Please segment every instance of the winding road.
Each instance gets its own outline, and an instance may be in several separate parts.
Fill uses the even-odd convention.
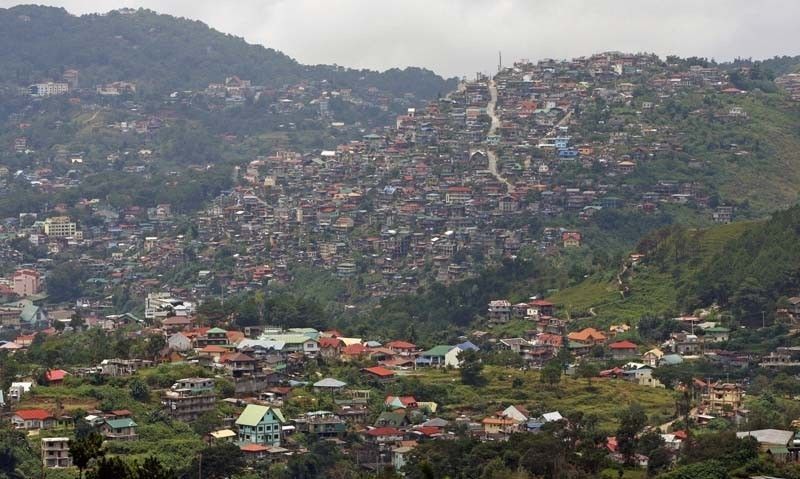
[[[487,113],[491,119],[491,125],[487,136],[492,136],[496,134],[497,130],[500,126],[500,120],[495,111],[498,97],[497,87],[493,79],[489,82],[490,100],[487,106]],[[515,189],[514,185],[501,175],[498,170],[498,156],[491,146],[487,148],[487,154],[489,161],[489,166],[488,168],[492,175],[496,177],[499,181],[507,186],[509,193],[513,193]]]

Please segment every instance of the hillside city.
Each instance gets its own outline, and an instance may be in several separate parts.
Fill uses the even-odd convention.
[[[491,73],[447,80],[421,69],[381,73],[317,66],[304,76],[264,80],[233,69],[207,83],[159,86],[133,73],[108,75],[74,61],[51,65],[46,72],[20,67],[0,79],[0,478],[48,477],[378,478],[800,478],[800,253],[796,161],[800,135],[800,58],[730,62],[642,53],[603,52],[566,60],[518,60]],[[139,10],[119,10],[105,20],[167,30],[183,28],[180,20]],[[44,6],[1,10],[0,26],[56,21]]]

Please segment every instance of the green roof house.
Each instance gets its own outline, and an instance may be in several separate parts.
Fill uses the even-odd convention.
[[[240,444],[258,444],[270,446],[279,446],[281,439],[281,430],[282,424],[286,422],[284,417],[280,409],[265,406],[249,404],[236,421],[236,425],[238,428],[238,436]]]
[[[135,429],[139,426],[130,418],[122,418],[118,419],[107,419],[101,428],[102,434],[106,440],[134,440],[139,437]]]
[[[416,360],[417,366],[427,366],[440,367],[445,365],[445,357],[453,348],[453,346],[447,345],[438,345],[426,351],[422,352]]]

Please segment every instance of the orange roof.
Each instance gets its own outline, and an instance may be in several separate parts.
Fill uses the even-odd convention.
[[[46,373],[46,379],[49,381],[58,381],[63,380],[65,376],[70,373],[60,369],[56,370],[48,370]]]
[[[31,420],[44,420],[53,417],[49,412],[43,409],[26,409],[22,410],[19,410],[14,413],[17,416],[26,421]]]
[[[367,431],[366,430],[366,434],[373,436],[383,436],[398,435],[402,435],[401,431],[395,428],[389,427],[377,427],[379,428],[374,428]]]
[[[482,420],[482,424],[499,425],[513,425],[517,423],[514,420],[510,419],[491,417],[487,417]]]
[[[607,338],[603,333],[593,328],[586,328],[580,331],[569,333],[568,338],[569,340],[578,341],[587,341],[592,340],[599,341],[603,341]]]
[[[364,345],[360,344],[353,344],[346,346],[343,350],[343,355],[361,355],[366,353],[367,349]]]
[[[616,349],[620,350],[627,349],[636,349],[639,347],[634,343],[630,341],[624,340],[623,341],[619,341],[611,344],[608,346],[612,349]]]
[[[199,351],[202,353],[224,353],[229,351],[227,349],[217,345],[208,345],[206,346]]]
[[[335,348],[341,346],[341,340],[336,337],[321,337],[319,340],[319,348]]]
[[[265,452],[269,450],[269,448],[263,445],[257,444],[248,443],[240,446],[240,450],[244,452],[252,453]]]
[[[373,366],[375,367],[365,368],[362,370],[380,377],[389,377],[394,376],[394,372],[390,370],[380,366]]]

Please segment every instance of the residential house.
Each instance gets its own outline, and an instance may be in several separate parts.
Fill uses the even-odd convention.
[[[366,374],[370,379],[379,383],[386,383],[394,381],[396,378],[394,372],[390,370],[380,366],[375,366],[362,369],[362,372]]]
[[[417,346],[412,343],[404,341],[396,340],[398,341],[392,341],[384,345],[389,349],[397,354],[401,355],[406,356],[414,354],[418,350]]]
[[[719,326],[715,326],[704,330],[704,341],[708,343],[709,342],[715,343],[728,341],[730,332],[730,329],[723,327]]]
[[[180,332],[176,332],[168,337],[167,342],[167,347],[173,351],[182,352],[189,351],[192,347],[192,342],[187,336]],[[188,319],[187,317],[182,319]]]
[[[488,318],[491,323],[503,323],[508,322],[511,318],[511,303],[506,300],[494,300],[489,302],[488,313]]]
[[[286,422],[280,409],[267,406],[248,404],[235,423],[238,429],[238,435],[240,444],[251,443],[265,445],[280,446],[282,425]]]
[[[471,342],[467,341],[454,346],[445,354],[444,365],[458,369],[463,361],[460,357],[461,353],[468,350],[477,351],[480,349]]]
[[[339,359],[340,355],[341,355],[344,344],[338,337],[321,337],[319,340],[319,353],[322,358],[326,360],[334,360]]]
[[[510,434],[519,431],[519,424],[515,419],[500,417],[487,417],[482,420],[483,430],[484,434],[489,435]]]
[[[106,440],[134,440],[138,439],[138,435],[135,429],[139,426],[130,418],[117,418],[113,419],[106,419],[105,423],[101,426],[101,433]]]
[[[235,442],[238,436],[236,432],[230,429],[222,429],[214,431],[207,434],[204,439],[208,443],[231,442]]]
[[[333,378],[325,378],[319,381],[318,381],[313,384],[313,388],[318,391],[325,391],[334,392],[343,390],[348,384]]]
[[[554,303],[544,300],[532,300],[528,305],[526,316],[534,320],[537,320],[543,317],[552,317],[555,313],[555,307]]]
[[[256,372],[257,362],[255,359],[241,352],[234,352],[223,355],[221,358],[220,362],[233,378],[239,378],[247,375],[251,375]]]
[[[664,355],[663,351],[657,348],[653,348],[642,355],[642,362],[648,366],[653,368],[658,367],[660,361]]]
[[[12,282],[13,280],[13,285],[12,289],[15,294],[21,297],[31,296],[40,293],[42,289],[42,280],[41,275],[38,271],[30,269],[19,269],[13,273]]]
[[[634,357],[638,356],[638,346],[630,341],[625,340],[612,343],[608,346],[611,351],[613,359],[618,360],[628,359]]]
[[[56,418],[50,413],[43,409],[22,409],[14,412],[11,418],[11,424],[15,429],[32,430],[49,429],[55,426],[56,422]]]
[[[795,441],[796,435],[794,431],[773,429],[764,429],[760,430],[744,431],[735,433],[739,439],[749,437],[753,438],[758,442],[760,451],[772,457],[775,462],[798,461],[798,450]]]
[[[341,418],[335,414],[329,411],[317,411],[307,413],[300,417],[292,420],[295,427],[296,432],[300,432],[305,434],[314,435],[320,438],[335,437],[343,436],[347,429],[346,422]]]
[[[578,232],[564,232],[562,235],[562,242],[564,248],[577,248],[581,246],[581,242],[582,238],[581,234]]]
[[[393,427],[375,427],[368,430],[364,433],[368,442],[375,444],[382,448],[388,447],[400,443],[403,439],[404,435],[403,432]]]
[[[576,332],[572,332],[568,334],[568,339],[569,341],[591,346],[591,345],[600,344],[606,341],[607,337],[602,332],[590,327]]]
[[[443,345],[439,345],[421,353],[416,360],[416,365],[420,366],[441,367],[445,366],[445,358],[448,352],[452,350],[454,346]]]
[[[702,381],[696,381],[701,387],[701,406],[707,413],[714,414],[731,415],[741,408],[744,394],[742,387],[736,384],[719,382],[711,383],[706,383]]]
[[[168,390],[164,394],[162,398],[162,403],[172,417],[181,421],[188,422],[193,421],[205,413],[215,409],[217,395],[214,387],[215,383],[214,379],[208,378],[185,378],[179,380]]]
[[[500,413],[500,416],[503,417],[514,420],[520,423],[524,423],[528,421],[530,414],[527,409],[522,406],[518,405],[510,405]]]

